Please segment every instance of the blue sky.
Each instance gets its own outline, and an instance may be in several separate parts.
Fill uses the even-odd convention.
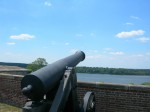
[[[25,1],[17,0],[0,0],[0,62],[13,62],[30,63],[39,57],[46,59],[49,64],[57,60],[65,57],[74,53],[78,50],[84,51],[86,55],[86,60],[78,65],[84,66],[128,68],[135,68],[150,69],[150,16],[149,12],[150,8],[150,0],[23,0]]]

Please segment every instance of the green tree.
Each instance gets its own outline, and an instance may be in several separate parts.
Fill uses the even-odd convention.
[[[47,65],[48,63],[47,64],[46,59],[42,58],[37,58],[36,60],[27,66],[27,70],[28,69],[33,72],[34,71],[35,71]]]

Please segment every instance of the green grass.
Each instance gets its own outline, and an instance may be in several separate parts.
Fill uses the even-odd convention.
[[[0,112],[22,112],[22,109],[12,106],[2,103],[0,103]]]

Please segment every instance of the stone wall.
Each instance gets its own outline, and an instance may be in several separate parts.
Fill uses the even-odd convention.
[[[150,87],[146,86],[138,86],[124,85],[110,84],[96,83],[82,82],[78,82],[78,89],[77,94],[78,92],[78,98],[80,102],[82,101],[84,94],[88,91],[92,91],[95,93],[96,97],[96,112],[150,112]],[[27,99],[22,94],[20,88],[20,83],[23,76],[19,75],[12,75],[4,74],[0,74],[0,102],[6,103],[12,105],[19,107],[22,107]]]

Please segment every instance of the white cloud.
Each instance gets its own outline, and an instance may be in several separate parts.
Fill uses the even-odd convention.
[[[47,46],[42,47],[45,49],[46,49],[49,47]]]
[[[8,42],[5,44],[10,45],[15,45],[17,43],[13,42]]]
[[[102,57],[102,55],[90,55],[85,58],[89,59],[101,59]]]
[[[25,34],[21,34],[19,35],[13,35],[9,37],[12,39],[24,40],[28,40],[34,38],[34,35]]]
[[[113,48],[104,48],[105,51],[109,51],[113,50]]]
[[[94,53],[98,53],[98,50],[94,49],[96,50],[89,50],[86,52],[93,54]]]
[[[54,41],[51,41],[50,44],[52,45],[56,45],[58,43]]]
[[[68,52],[73,53],[74,53],[80,50],[78,49],[72,49]]]
[[[103,48],[103,53],[105,54],[109,54],[112,50],[113,52],[113,48],[108,48],[110,47],[106,48]]]
[[[51,6],[53,5],[49,2],[47,1],[45,1],[44,4],[45,5],[50,7]]]
[[[124,55],[124,52],[111,52],[108,54],[117,55]]]
[[[130,26],[135,25],[132,23],[127,22],[127,23],[124,24]]]
[[[98,50],[93,50],[94,53],[98,53]]]
[[[90,36],[94,37],[95,35],[96,34],[92,32],[91,34],[90,32]]]
[[[130,58],[134,58],[137,59],[147,57],[143,54],[134,54],[130,56]]]
[[[76,34],[77,37],[83,37],[85,35],[81,34]]]
[[[70,44],[71,43],[66,42],[65,44],[66,46]]]
[[[146,55],[150,55],[150,52],[147,52]]]
[[[133,37],[134,36],[142,35],[146,32],[142,30],[132,30],[134,31],[125,32],[121,32],[117,34],[116,33],[116,37],[121,38]]]
[[[142,54],[137,54],[136,57],[144,57],[144,55]]]
[[[136,39],[141,42],[145,42],[150,41],[150,38],[146,37],[143,37]]]
[[[138,20],[140,20],[140,18],[136,16],[130,16],[130,18]]]

